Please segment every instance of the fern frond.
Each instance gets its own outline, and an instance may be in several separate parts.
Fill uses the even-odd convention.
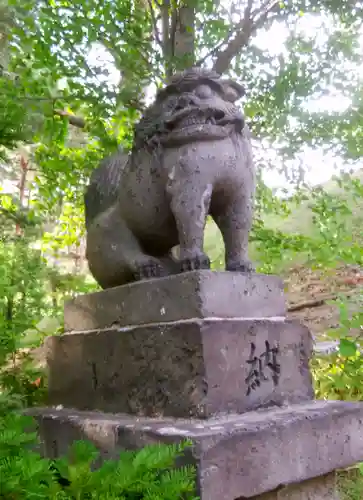
[[[165,444],[159,443],[147,446],[138,452],[133,461],[133,465],[137,468],[146,464],[149,468],[164,469],[172,466],[177,456],[181,454],[185,449],[191,445],[191,441],[184,441],[179,443],[173,443],[166,446]]]
[[[190,466],[173,469],[176,457],[191,443],[187,442],[170,445],[157,444],[135,451],[124,451],[120,453],[118,461],[107,460],[97,469],[93,471],[93,466],[99,457],[99,452],[93,444],[85,442],[74,443],[68,456],[51,461],[43,458],[34,451],[34,445],[39,445],[36,433],[30,431],[34,426],[34,420],[15,411],[3,411],[0,416],[0,498],[15,498],[19,500],[169,500],[193,498],[194,484],[194,468]]]

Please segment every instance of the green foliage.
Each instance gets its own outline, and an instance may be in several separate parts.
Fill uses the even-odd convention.
[[[14,237],[14,240],[0,241],[0,308],[1,312],[0,321],[1,340],[3,349],[0,355],[0,365],[4,360],[1,356],[17,351],[18,345],[18,340],[25,329],[49,309],[47,302],[45,283],[45,265],[38,251],[29,248],[29,242],[20,237]]]
[[[41,459],[39,455],[30,448],[36,444],[36,433],[25,432],[25,429],[34,425],[32,418],[23,416],[17,412],[1,411],[4,408],[0,408],[0,472],[1,476],[0,491],[0,497],[17,499],[26,498],[56,498],[57,490],[60,491],[58,486],[49,467],[49,461]]]
[[[363,184],[357,179],[350,179],[348,175],[337,181],[337,185],[344,188],[344,195],[348,193],[351,198],[351,203],[345,195],[339,196],[333,193],[329,193],[320,187],[317,188],[312,191],[312,202],[311,209],[313,214],[312,222],[317,234],[317,244],[315,248],[315,259],[327,265],[341,261],[346,263],[363,265],[363,242],[360,233],[355,226],[359,222],[353,213],[354,208],[360,210],[360,205],[363,201]],[[358,213],[359,220],[362,216]]]
[[[359,464],[356,466],[352,467],[345,471],[339,471],[338,476],[339,492],[341,496],[342,500],[361,500],[362,496],[363,486],[363,464]]]
[[[54,463],[62,477],[71,483],[64,489],[70,498],[119,499],[171,500],[179,498],[187,498],[196,500],[193,491],[195,486],[194,479],[194,468],[190,466],[172,469],[176,457],[182,453],[192,443],[187,443],[168,445],[156,444],[152,446],[148,446],[139,451],[125,451],[121,453],[119,461],[108,461],[95,471],[91,472],[91,466],[97,459],[99,454],[91,443],[79,442],[73,445],[68,458],[59,459]]]
[[[4,313],[1,317],[0,338],[0,498],[25,499],[37,498],[52,499],[132,499],[163,500],[181,498],[197,499],[193,494],[195,470],[191,467],[172,469],[176,457],[181,454],[190,443],[182,443],[169,446],[159,445],[144,448],[139,452],[123,452],[118,461],[107,461],[95,470],[93,466],[100,456],[94,446],[86,442],[75,442],[67,456],[53,461],[43,458],[35,451],[39,446],[37,433],[28,431],[36,425],[32,419],[18,412],[22,408],[46,403],[46,377],[43,369],[36,366],[28,348],[33,349],[41,344],[44,337],[62,331],[61,323],[54,317],[45,317],[39,322],[35,322],[43,306],[44,312],[53,310],[45,301],[46,295],[41,285],[46,276],[46,265],[40,258],[39,251],[32,252],[27,239],[20,235],[13,241],[8,237],[3,243],[4,259],[1,266],[2,306]]]
[[[2,77],[0,71],[0,96],[1,94],[0,104],[0,160],[6,158],[6,148],[11,149],[15,147],[18,141],[23,141],[28,139],[26,127],[24,120],[24,108],[21,102],[11,100],[16,98],[12,89],[14,84],[8,78]],[[9,101],[12,104],[9,106]]]
[[[27,407],[40,406],[44,406],[47,401],[47,393],[46,376],[44,369],[35,367],[32,357],[27,353],[18,353],[16,360],[3,367],[0,368],[0,391],[5,391],[11,397],[16,396],[23,405]]]
[[[362,383],[363,367],[362,356],[358,354],[347,356],[336,354],[329,354],[331,355],[317,356],[313,359],[312,366],[315,382],[316,397],[319,399],[338,400],[350,400],[363,401],[363,390]]]
[[[21,211],[15,197],[5,195],[0,198],[0,216],[3,220],[3,233],[0,242],[0,390],[7,390],[10,394],[20,396],[25,406],[44,404],[46,400],[46,377],[43,369],[34,362],[31,352],[40,346],[45,336],[55,334],[62,329],[61,319],[62,303],[60,299],[71,295],[73,291],[84,287],[84,278],[77,284],[75,276],[67,279],[71,289],[62,289],[63,277],[59,271],[50,268],[40,249],[36,248],[36,243],[39,236],[39,223],[33,215],[34,210]]]
[[[315,380],[315,386],[316,396],[320,399],[355,400],[363,401],[363,386],[362,382],[363,370],[363,341],[361,337],[363,330],[363,295],[358,293],[354,299],[355,310],[360,311],[355,313],[350,313],[352,304],[352,300],[343,299],[337,300],[337,305],[340,315],[339,327],[327,333],[330,338],[339,340],[339,346],[337,351],[328,355],[320,356],[315,356],[312,363],[313,373]]]
[[[189,446],[189,442],[171,445],[156,444],[135,452],[122,452],[118,461],[105,460],[95,471],[92,467],[100,456],[93,444],[81,441],[73,443],[68,456],[53,461],[41,457],[36,450],[39,444],[36,432],[31,432],[35,425],[34,419],[23,415],[11,408],[15,403],[13,399],[0,394],[0,498],[11,498],[15,500],[42,499],[88,500],[92,499],[157,500],[172,500],[180,498],[197,500],[193,492],[195,471],[191,466],[173,469],[176,458]]]

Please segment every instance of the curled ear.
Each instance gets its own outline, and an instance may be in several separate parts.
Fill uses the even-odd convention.
[[[223,80],[222,83],[225,96],[226,99],[231,102],[234,102],[246,94],[244,87],[235,81],[231,79],[227,79],[229,80]]]

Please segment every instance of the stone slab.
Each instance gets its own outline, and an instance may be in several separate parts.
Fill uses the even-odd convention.
[[[123,326],[174,321],[185,319],[214,317],[227,318],[258,318],[280,316],[285,316],[286,308],[281,279],[275,276],[203,270],[184,273],[164,278],[152,279],[113,288],[90,294],[79,296],[65,304],[64,318],[66,331],[78,330],[101,329],[114,325]]]
[[[139,415],[207,418],[216,414],[228,412],[241,413],[265,406],[313,399],[312,381],[308,365],[312,350],[312,340],[308,329],[298,322],[281,320],[197,320],[129,328],[100,330],[49,337],[45,342],[48,366],[49,403],[78,409],[128,413]]]
[[[74,440],[89,439],[100,449],[104,458],[116,458],[121,449],[137,449],[156,442],[169,443],[188,438],[194,443],[190,455],[185,458],[198,466],[198,486],[201,500],[225,500],[248,499],[271,491],[270,495],[259,500],[286,499],[327,499],[327,495],[302,497],[292,488],[295,496],[283,496],[281,487],[298,483],[322,476],[340,468],[344,468],[363,460],[363,403],[325,401],[314,401],[282,408],[267,409],[240,415],[231,415],[206,421],[163,418],[158,419],[138,418],[125,415],[117,415],[56,409],[31,409],[26,412],[37,417],[45,455],[51,457],[63,455]],[[276,491],[280,487],[280,496],[276,496]]]
[[[275,491],[254,497],[254,500],[340,500],[340,498],[337,487],[336,474],[332,473],[296,484],[278,487]],[[244,500],[243,496],[242,498],[235,500]]]

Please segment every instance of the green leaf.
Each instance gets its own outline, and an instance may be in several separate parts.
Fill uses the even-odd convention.
[[[345,339],[341,339],[340,342],[339,347],[339,351],[342,356],[347,357],[355,356],[357,352],[357,347],[355,343],[349,340]]]

